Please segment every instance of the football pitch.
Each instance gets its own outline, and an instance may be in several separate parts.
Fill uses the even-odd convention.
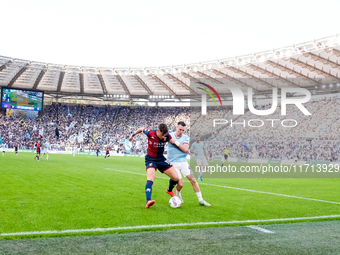
[[[200,206],[190,183],[185,181],[182,195],[184,202],[180,208],[176,209],[171,208],[168,203],[170,196],[164,192],[169,185],[167,176],[157,172],[152,197],[157,203],[149,209],[145,209],[145,194],[144,189],[146,181],[144,158],[126,157],[110,157],[107,161],[102,157],[79,155],[67,155],[51,154],[48,163],[45,158],[37,162],[33,153],[21,153],[17,156],[12,153],[6,153],[4,157],[0,155],[0,240],[68,236],[84,236],[156,230],[185,229],[230,226],[249,226],[249,225],[332,220],[340,219],[340,206],[339,189],[340,179],[294,178],[243,179],[239,178],[204,178],[204,181],[199,183],[204,199],[212,205],[211,207]]]

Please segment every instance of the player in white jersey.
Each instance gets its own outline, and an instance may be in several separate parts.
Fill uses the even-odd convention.
[[[200,205],[211,206],[210,204],[206,202],[203,198],[198,184],[193,174],[187,161],[187,153],[180,150],[171,144],[169,142],[168,153],[168,160],[174,167],[178,174],[179,178],[180,178],[176,187],[176,193],[183,203],[183,200],[181,194],[181,190],[183,187],[184,182],[182,178],[182,174],[190,181],[195,192],[198,198]],[[186,124],[183,122],[178,122],[176,128],[176,132],[169,133],[171,136],[179,145],[185,149],[183,150],[188,152],[189,146],[189,137],[184,133]]]
[[[49,155],[50,145],[49,140],[48,138],[44,144],[43,143],[44,149],[44,153],[42,157],[41,158],[42,160],[45,155],[46,153],[47,155],[46,161],[47,160],[48,162]]]
[[[4,156],[6,149],[6,144],[4,143],[2,143],[2,150],[3,156]]]
[[[73,150],[73,156],[74,158],[77,153],[77,149],[78,149],[76,145],[74,145]]]
[[[199,170],[198,175],[199,178],[198,181],[203,181],[202,175],[203,177],[203,172],[207,171],[209,169],[209,165],[207,160],[208,156],[208,155],[206,151],[204,142],[201,142],[200,140],[200,136],[198,135],[196,135],[195,140],[196,140],[192,145],[190,151],[196,155],[195,157],[196,159],[197,165]],[[205,171],[203,171],[202,166],[205,167]]]

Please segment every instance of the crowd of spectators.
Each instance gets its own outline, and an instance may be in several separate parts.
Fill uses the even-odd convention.
[[[303,105],[312,115],[305,115],[295,105],[287,105],[287,114],[282,116],[280,104],[272,115],[265,116],[255,115],[249,111],[242,115],[235,118],[233,127],[230,122],[231,117],[229,117],[229,124],[221,125],[220,129],[212,134],[207,141],[207,148],[213,155],[222,156],[224,148],[229,147],[230,151],[232,157],[257,158],[270,159],[292,159],[296,158],[307,161],[312,160],[340,161],[340,117],[337,111],[340,106],[340,99],[337,95],[336,97],[313,99]],[[256,107],[259,111],[269,109],[273,106],[269,104]],[[241,145],[242,139],[248,148],[248,149]],[[260,127],[251,127],[253,126],[262,126]],[[287,126],[296,126],[294,127],[285,127]]]
[[[102,150],[108,146],[117,152],[128,152],[124,142],[136,130],[141,127],[156,129],[161,122],[167,124],[170,132],[175,130],[176,124],[180,121],[184,121],[187,128],[186,132],[193,142],[196,135],[200,135],[205,142],[209,155],[222,156],[224,148],[229,147],[231,157],[236,157],[272,159],[292,159],[296,157],[305,160],[317,160],[340,161],[340,117],[337,112],[340,106],[340,98],[336,96],[325,98],[313,99],[303,105],[312,115],[305,115],[294,105],[287,105],[287,115],[282,115],[280,105],[278,105],[274,113],[267,116],[256,115],[246,110],[244,115],[232,115],[232,108],[220,107],[208,107],[206,115],[202,116],[200,107],[141,107],[133,106],[99,107],[88,105],[63,105],[53,104],[44,108],[37,118],[24,118],[13,115],[9,116],[3,110],[0,116],[0,135],[3,141],[11,149],[16,143],[20,148],[33,149],[33,144],[39,140],[44,143],[48,138],[52,146],[60,149],[76,146],[82,150],[95,150],[98,146]],[[147,136],[140,134],[134,138],[131,144],[131,153],[145,153],[147,146]],[[256,106],[257,110],[264,110],[271,109],[271,104]],[[221,119],[225,120],[223,124],[213,126],[213,119]],[[281,124],[295,125],[293,120],[297,121],[296,127],[286,127]],[[248,149],[241,145],[242,140],[247,145]],[[250,124],[249,120],[253,120]]]

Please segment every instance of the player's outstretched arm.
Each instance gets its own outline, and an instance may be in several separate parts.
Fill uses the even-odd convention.
[[[132,141],[134,136],[144,131],[142,130],[145,128],[141,128],[139,129],[132,134],[129,138],[130,143]]]

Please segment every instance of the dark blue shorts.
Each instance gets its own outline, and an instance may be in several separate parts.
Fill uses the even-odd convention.
[[[172,165],[168,163],[165,157],[163,156],[160,158],[154,158],[147,155],[145,157],[145,161],[146,169],[152,167],[159,170],[162,173],[171,167],[172,167]]]

